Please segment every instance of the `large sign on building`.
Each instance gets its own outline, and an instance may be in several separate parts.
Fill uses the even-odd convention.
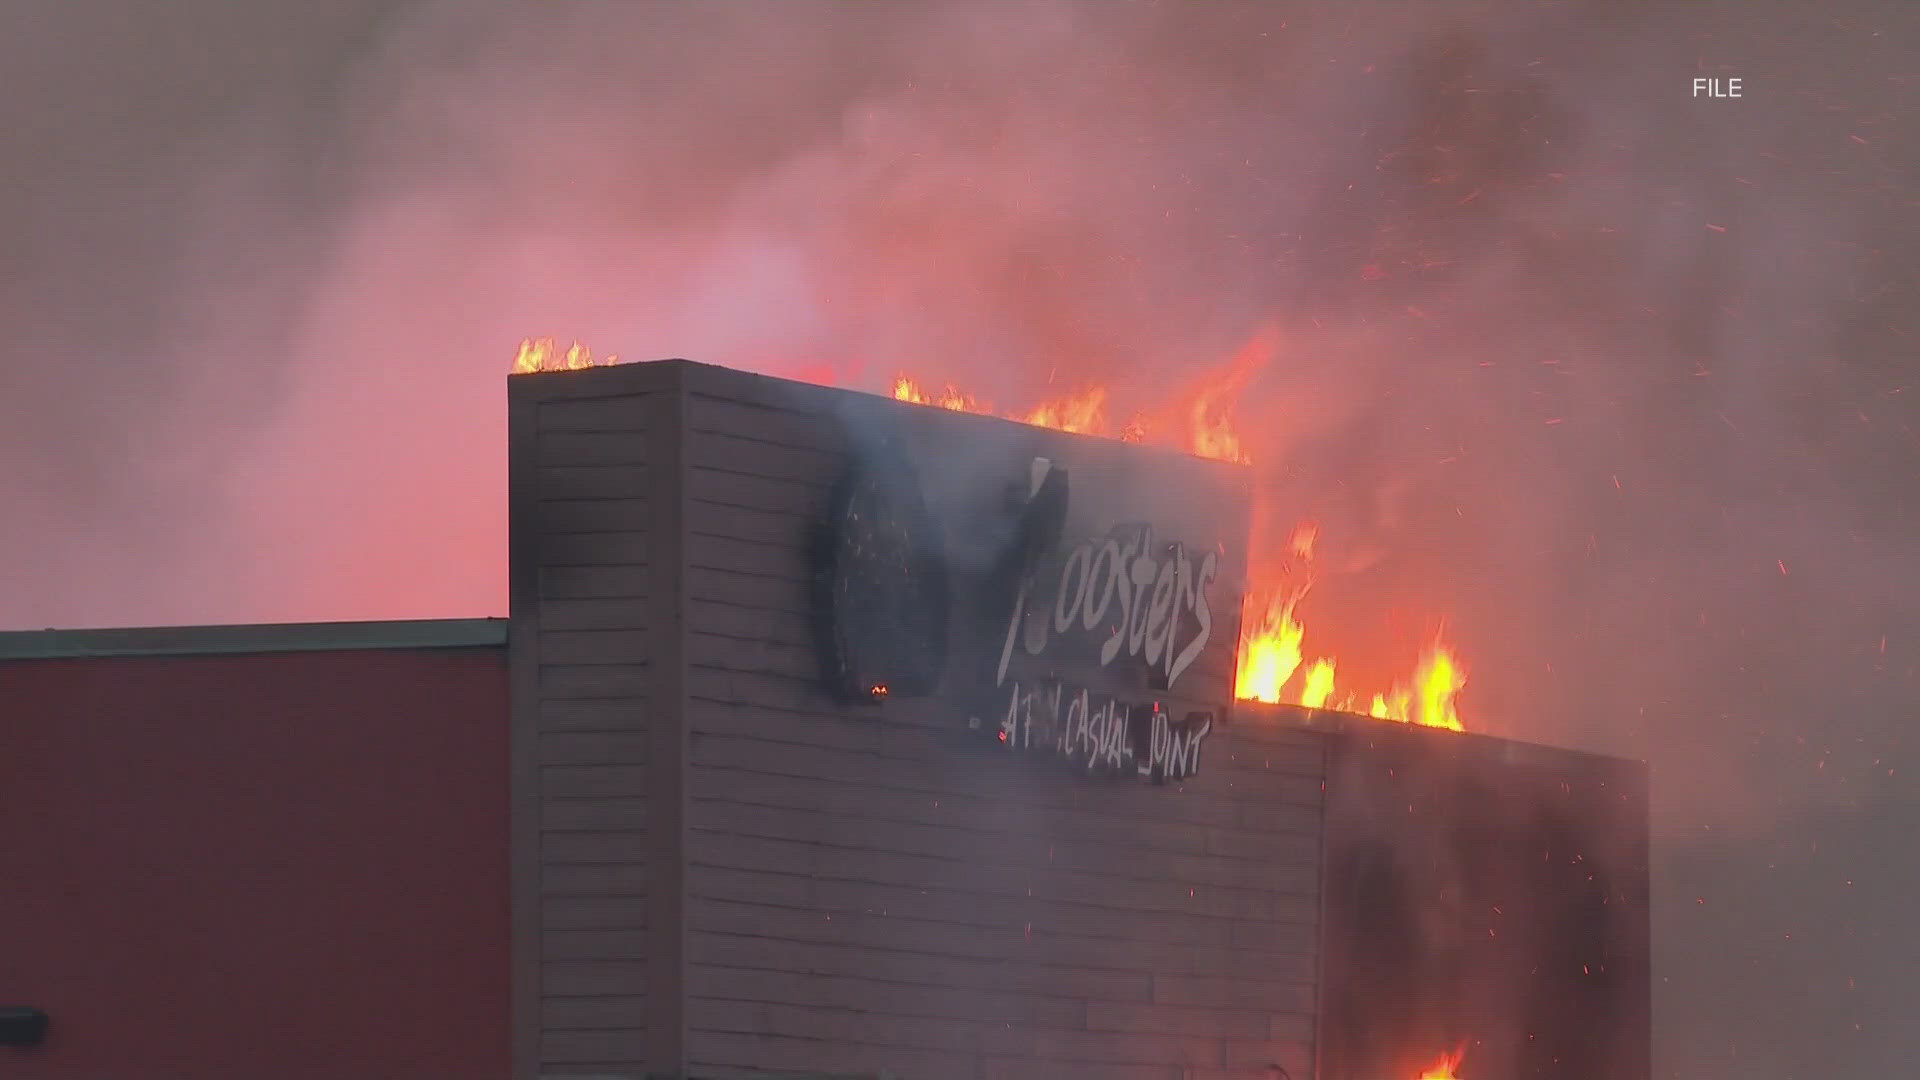
[[[1016,753],[1054,756],[1080,772],[1164,782],[1195,774],[1206,742],[1231,705],[1247,524],[1244,479],[1221,464],[1038,430],[1021,430],[1000,455],[971,446],[965,454],[942,453],[938,431],[917,431],[912,438],[893,434],[860,440],[822,529],[816,599],[822,618],[822,651],[828,682],[850,699],[926,696],[952,709],[955,721]]]

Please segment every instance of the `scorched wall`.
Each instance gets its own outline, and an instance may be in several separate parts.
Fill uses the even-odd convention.
[[[862,431],[846,400],[920,430],[922,475],[1018,466],[1043,453],[1091,478],[1137,469],[1149,490],[1220,488],[1228,500],[1190,541],[1245,537],[1245,503],[1240,470],[1115,444],[676,362],[515,380],[516,632],[540,635],[521,685],[539,759],[539,813],[591,798],[644,815],[646,829],[608,835],[606,885],[618,864],[651,899],[626,920],[556,930],[553,842],[541,839],[540,1034],[540,1071],[738,1075],[752,1069],[943,1077],[1260,1078],[1310,1075],[1323,744],[1310,733],[1215,723],[1195,774],[1171,783],[1080,776],[1050,760],[1012,754],[964,730],[947,692],[851,706],[823,689],[817,639],[817,531]],[[1210,647],[1186,676],[1198,696],[1229,699],[1242,551],[1234,541]],[[583,549],[631,599],[602,601],[591,631],[555,628],[551,612],[578,613]],[[564,718],[566,746],[585,748],[582,722],[624,753],[619,764],[569,764],[552,757]],[[584,987],[565,946],[632,944],[589,962],[600,980]],[[594,655],[632,679],[581,675],[584,656],[605,642],[620,652]],[[604,1027],[580,1035],[581,990],[593,989]],[[577,768],[606,785],[561,790]],[[624,939],[645,914],[673,921]],[[587,545],[576,532],[591,517],[603,540]],[[677,550],[684,574],[650,561]],[[638,527],[605,517],[631,504]]]
[[[1473,1080],[1644,1080],[1648,1070],[1645,766],[1360,718],[1231,702],[1248,533],[1246,469],[980,417],[673,361],[512,379],[515,1076],[743,1078],[799,1075],[959,1080],[1406,1080],[1443,1053],[1464,1048]]]

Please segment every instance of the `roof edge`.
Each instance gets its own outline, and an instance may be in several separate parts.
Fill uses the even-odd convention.
[[[508,638],[506,618],[375,621],[20,631],[0,632],[0,661],[13,660],[377,650],[504,647]]]
[[[1638,759],[1521,740],[1483,732],[1446,730],[1374,718],[1363,714],[1241,700],[1234,703],[1234,713],[1250,719],[1257,717],[1302,729],[1333,735],[1381,739],[1432,740],[1434,745],[1454,747],[1469,755],[1496,760],[1504,764],[1584,771],[1647,770],[1648,762]]]

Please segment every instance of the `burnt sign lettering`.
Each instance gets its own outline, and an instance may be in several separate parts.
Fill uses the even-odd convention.
[[[1198,711],[1176,721],[1156,703],[1133,704],[1102,696],[1083,687],[1072,691],[1058,681],[1038,688],[1014,683],[1007,685],[1007,709],[994,736],[1011,750],[1053,754],[1072,766],[1093,775],[1132,776],[1158,783],[1197,774],[1202,744],[1212,730],[1212,714]]]
[[[1230,704],[1232,655],[1238,607],[1237,585],[1222,585],[1224,547],[1194,545],[1181,516],[1140,512],[1169,505],[1164,491],[1099,472],[1069,503],[1069,472],[1046,458],[1032,458],[1015,486],[988,475],[947,474],[931,492],[923,489],[900,442],[888,440],[856,459],[835,490],[816,548],[815,606],[824,682],[842,701],[874,703],[923,696],[956,713],[969,731],[1007,751],[1050,758],[1078,774],[1172,783],[1197,774],[1204,745]],[[1160,498],[1159,504],[1129,506],[1134,495]]]
[[[1195,551],[1181,541],[1159,542],[1152,522],[1116,524],[1065,547],[1059,540],[1067,495],[1066,472],[1039,458],[1033,464],[1026,517],[1045,523],[1016,530],[1025,540],[1014,545],[998,578],[1012,581],[990,674],[992,692],[976,710],[971,725],[1014,751],[1051,754],[1091,774],[1138,777],[1161,783],[1197,773],[1201,749],[1215,722],[1215,710],[1185,706],[1182,680],[1213,639],[1214,617],[1209,590],[1220,572],[1218,550]]]
[[[996,678],[1004,679],[1018,639],[1028,655],[1042,655],[1053,638],[1092,633],[1101,637],[1097,660],[1103,668],[1119,658],[1142,661],[1159,688],[1171,689],[1208,643],[1213,623],[1206,590],[1217,574],[1217,552],[1210,550],[1197,560],[1181,542],[1156,549],[1151,524],[1129,524],[1115,527],[1106,537],[1086,540],[1074,547],[1059,568],[1051,604],[1033,611],[1032,581],[1022,580],[1008,624]]]

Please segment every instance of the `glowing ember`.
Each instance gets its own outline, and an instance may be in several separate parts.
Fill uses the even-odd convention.
[[[1464,1050],[1448,1054],[1442,1054],[1435,1063],[1428,1066],[1415,1080],[1460,1080],[1455,1071],[1464,1056]]]

